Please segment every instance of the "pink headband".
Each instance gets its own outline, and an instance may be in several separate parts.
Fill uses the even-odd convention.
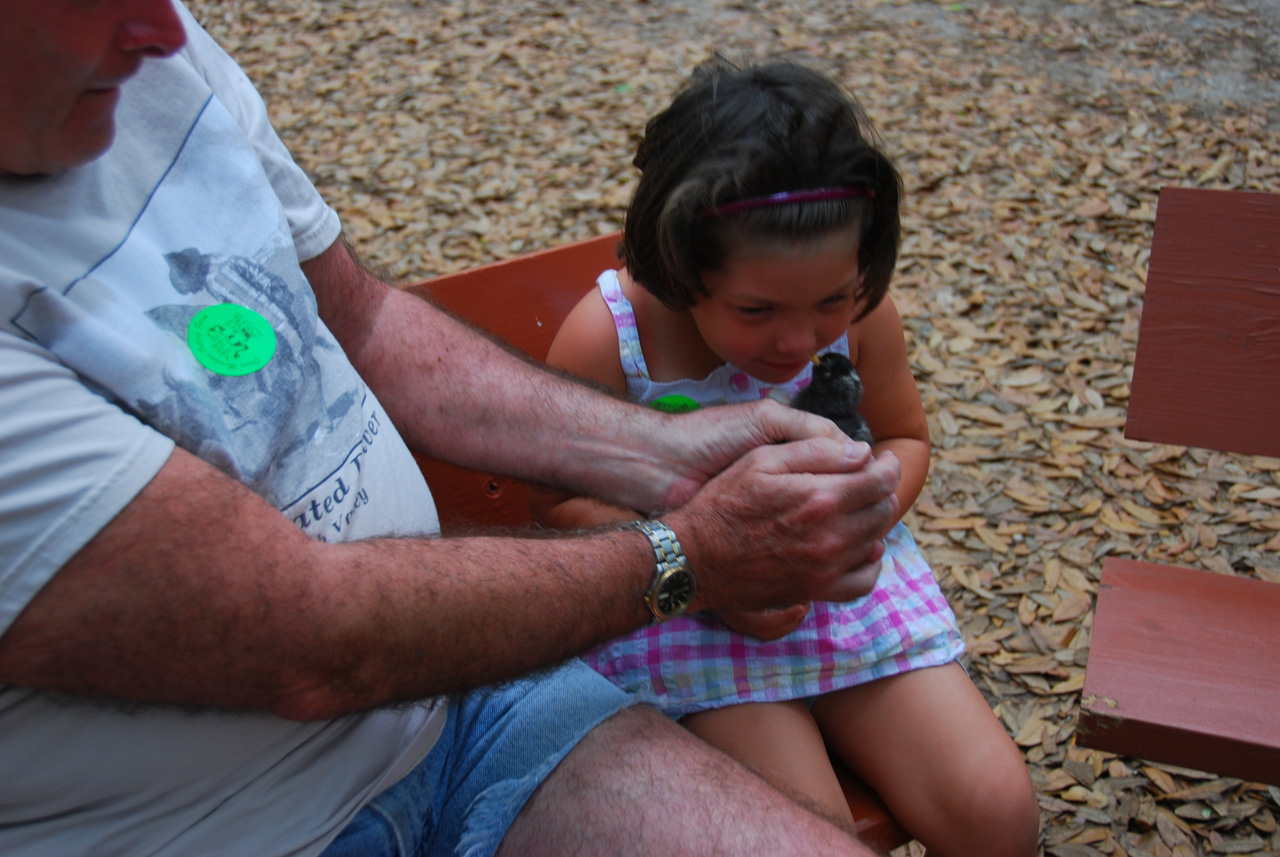
[[[831,200],[856,197],[875,198],[874,189],[863,186],[856,187],[831,187],[797,191],[787,191],[765,196],[754,197],[728,203],[707,209],[702,212],[702,217],[713,218],[765,207],[804,202]]]

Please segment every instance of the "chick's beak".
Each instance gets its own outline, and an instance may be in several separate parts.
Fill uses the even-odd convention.
[[[820,360],[818,354],[812,354],[809,359],[815,365],[820,365]]]

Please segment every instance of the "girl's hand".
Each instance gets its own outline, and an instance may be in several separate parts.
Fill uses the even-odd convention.
[[[716,613],[722,624],[739,633],[767,641],[783,637],[795,630],[801,624],[811,607],[810,601],[786,607],[756,611],[723,610]]]

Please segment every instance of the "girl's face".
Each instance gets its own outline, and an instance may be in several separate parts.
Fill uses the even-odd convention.
[[[857,237],[842,230],[805,243],[770,242],[754,245],[746,242],[731,253],[722,269],[700,273],[709,293],[689,310],[707,346],[719,357],[765,383],[779,384],[791,380],[809,364],[809,357],[846,332],[857,311],[854,296],[863,275],[859,270]]]

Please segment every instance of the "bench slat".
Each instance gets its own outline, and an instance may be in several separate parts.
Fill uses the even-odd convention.
[[[1110,557],[1104,562],[1077,732],[1079,743],[1098,749],[1268,783],[1280,783],[1280,584]]]
[[[1167,187],[1160,192],[1125,434],[1134,439],[1280,457],[1280,319],[1280,194]]]

